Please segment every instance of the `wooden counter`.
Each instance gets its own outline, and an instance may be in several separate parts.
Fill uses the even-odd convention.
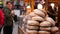
[[[18,34],[26,34],[24,30],[19,26],[18,27]]]

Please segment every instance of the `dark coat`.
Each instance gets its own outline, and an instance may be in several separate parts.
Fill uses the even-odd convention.
[[[51,6],[48,7],[48,12],[47,12],[49,16],[50,17],[54,19],[55,21],[56,14],[57,12],[55,7],[53,10]]]
[[[5,17],[4,20],[5,20],[4,23],[5,21],[4,25],[7,26],[12,26],[13,24],[13,15],[11,14],[11,10],[9,8],[5,7],[4,9],[3,7],[3,12]]]

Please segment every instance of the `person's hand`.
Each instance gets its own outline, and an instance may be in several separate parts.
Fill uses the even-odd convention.
[[[14,10],[11,11],[12,16],[14,16]]]
[[[11,13],[12,14],[14,15],[14,10],[12,10]]]

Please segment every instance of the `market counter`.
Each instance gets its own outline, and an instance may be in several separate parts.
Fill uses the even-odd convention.
[[[18,28],[18,34],[24,34],[24,32],[20,26]]]
[[[26,34],[25,30],[21,27],[19,25],[18,27],[18,34]]]
[[[22,24],[24,24],[23,21],[23,17],[20,16],[18,19],[19,20],[18,29],[18,34],[26,34],[25,31],[24,25]]]

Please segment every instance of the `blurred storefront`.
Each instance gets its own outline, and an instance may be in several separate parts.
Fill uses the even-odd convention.
[[[9,1],[11,1],[13,5],[14,1],[15,0],[3,0],[3,6],[6,6],[6,2]]]
[[[3,0],[0,0],[0,7],[3,7]]]

